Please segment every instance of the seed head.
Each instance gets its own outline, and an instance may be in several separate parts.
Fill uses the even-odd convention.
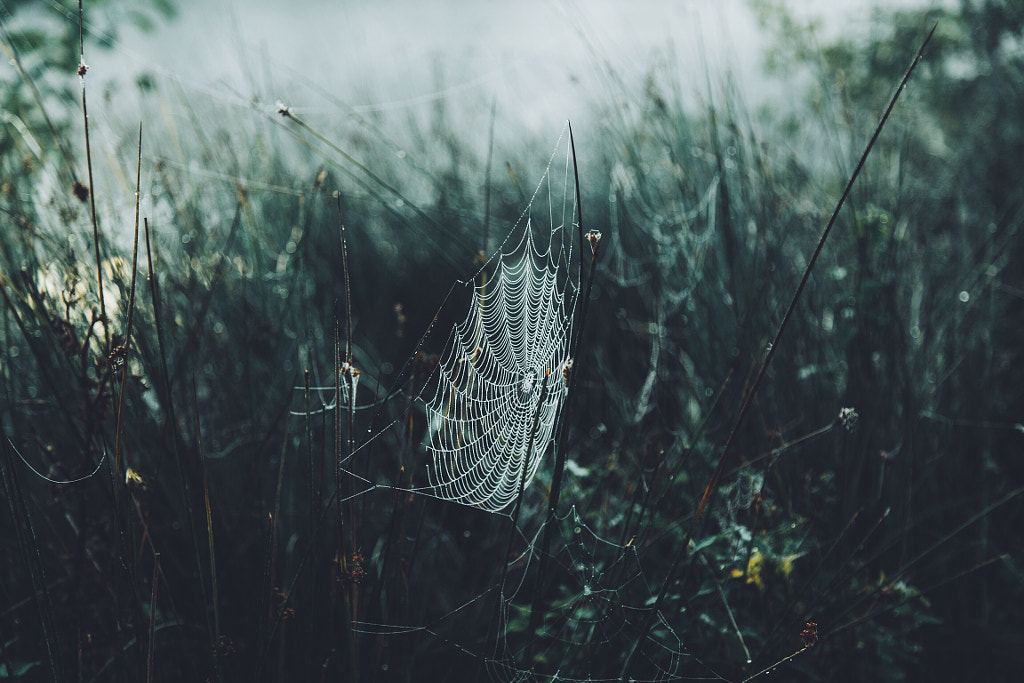
[[[859,416],[854,408],[850,407],[844,407],[841,410],[837,418],[837,423],[839,424],[849,432],[852,432],[856,425],[857,420]]]
[[[809,648],[816,644],[819,635],[818,630],[818,626],[815,622],[807,621],[800,635],[803,640],[805,648]]]

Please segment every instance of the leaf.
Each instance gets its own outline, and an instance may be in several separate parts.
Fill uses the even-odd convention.
[[[0,663],[0,678],[19,678],[25,675],[32,669],[42,663],[41,662],[25,662],[19,663],[15,662],[8,664]]]

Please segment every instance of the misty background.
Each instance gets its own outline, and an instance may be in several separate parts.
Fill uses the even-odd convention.
[[[1024,536],[1024,267],[1024,7],[1016,0],[869,3],[762,0],[711,2],[264,2],[173,0],[84,2],[85,78],[80,80],[78,3],[72,0],[0,0],[0,428],[0,679],[77,680],[705,680],[863,681],[1012,680],[1023,667]],[[515,507],[495,513],[443,499],[431,484],[431,435],[465,436],[427,416],[444,371],[463,363],[449,336],[497,274],[501,249],[527,229],[549,229],[593,254],[575,228],[602,232],[585,326],[577,317],[573,406],[560,417],[567,439],[544,444],[536,476]],[[918,65],[864,166],[794,308],[787,308],[885,105],[911,63]],[[756,393],[752,382],[783,319],[789,323]],[[566,121],[571,119],[580,172],[576,198]],[[561,273],[582,280],[586,258]]]

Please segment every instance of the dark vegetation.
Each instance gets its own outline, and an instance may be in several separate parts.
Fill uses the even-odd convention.
[[[486,126],[456,129],[442,99],[421,118],[347,117],[344,122],[183,98],[154,79],[139,82],[146,119],[139,131],[111,133],[97,146],[95,124],[118,100],[88,99],[92,137],[87,144],[76,77],[77,12],[48,34],[34,28],[28,3],[4,1],[2,44],[19,68],[4,65],[0,137],[0,471],[0,679],[69,681],[330,680],[538,680],[715,678],[742,681],[781,661],[770,677],[785,680],[1013,680],[1024,667],[1024,544],[1019,522],[1024,514],[1024,245],[1024,10],[1013,0],[966,1],[958,10],[879,14],[864,36],[819,45],[812,30],[765,3],[760,10],[781,46],[770,62],[807,83],[791,112],[751,112],[729,82],[708,84],[697,108],[670,74],[655,70],[639,89],[609,72],[590,127],[576,129],[584,229],[603,233],[595,286],[581,343],[564,481],[546,560],[541,542],[554,458],[548,453],[516,521],[405,491],[423,483],[423,412],[415,397],[465,300],[443,307],[434,334],[416,346],[454,280],[471,275],[520,216],[550,155],[550,140],[493,149]],[[937,30],[845,205],[724,463],[717,494],[695,528],[695,514],[738,413],[823,228],[892,92],[934,22]],[[353,377],[350,366],[361,370],[352,412],[339,388]],[[134,243],[136,172],[142,206]],[[650,611],[664,585],[659,618]]]

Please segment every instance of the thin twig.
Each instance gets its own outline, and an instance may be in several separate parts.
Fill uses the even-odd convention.
[[[560,494],[566,455],[569,418],[574,397],[579,364],[578,360],[580,343],[588,309],[598,259],[601,236],[599,232],[588,233],[592,253],[586,286],[580,306],[580,312],[570,350],[566,396],[559,422],[555,451],[555,460],[539,561],[538,575],[531,609],[525,656],[527,660],[531,657],[534,635],[539,624],[547,564]],[[571,126],[570,127],[570,143],[573,154],[573,167],[575,179],[577,220],[579,244],[582,262],[584,239],[578,169]]]
[[[153,679],[155,656],[155,638],[156,606],[160,569],[160,553],[155,553],[153,559],[154,563],[150,601],[149,640],[147,663],[147,674],[146,679],[147,683],[151,683]]]
[[[78,69],[81,85],[81,94],[88,181],[89,185],[88,190],[89,194],[91,218],[93,230],[95,259],[97,271],[98,294],[100,306],[100,317],[104,331],[104,341],[108,349],[110,344],[109,329],[105,308],[105,301],[100,250],[100,240],[98,220],[95,203],[94,181],[93,176],[86,92],[85,77],[88,67],[84,60],[84,37],[82,0],[79,0],[80,54],[80,63]],[[140,125],[140,145],[141,143],[141,123]]]

